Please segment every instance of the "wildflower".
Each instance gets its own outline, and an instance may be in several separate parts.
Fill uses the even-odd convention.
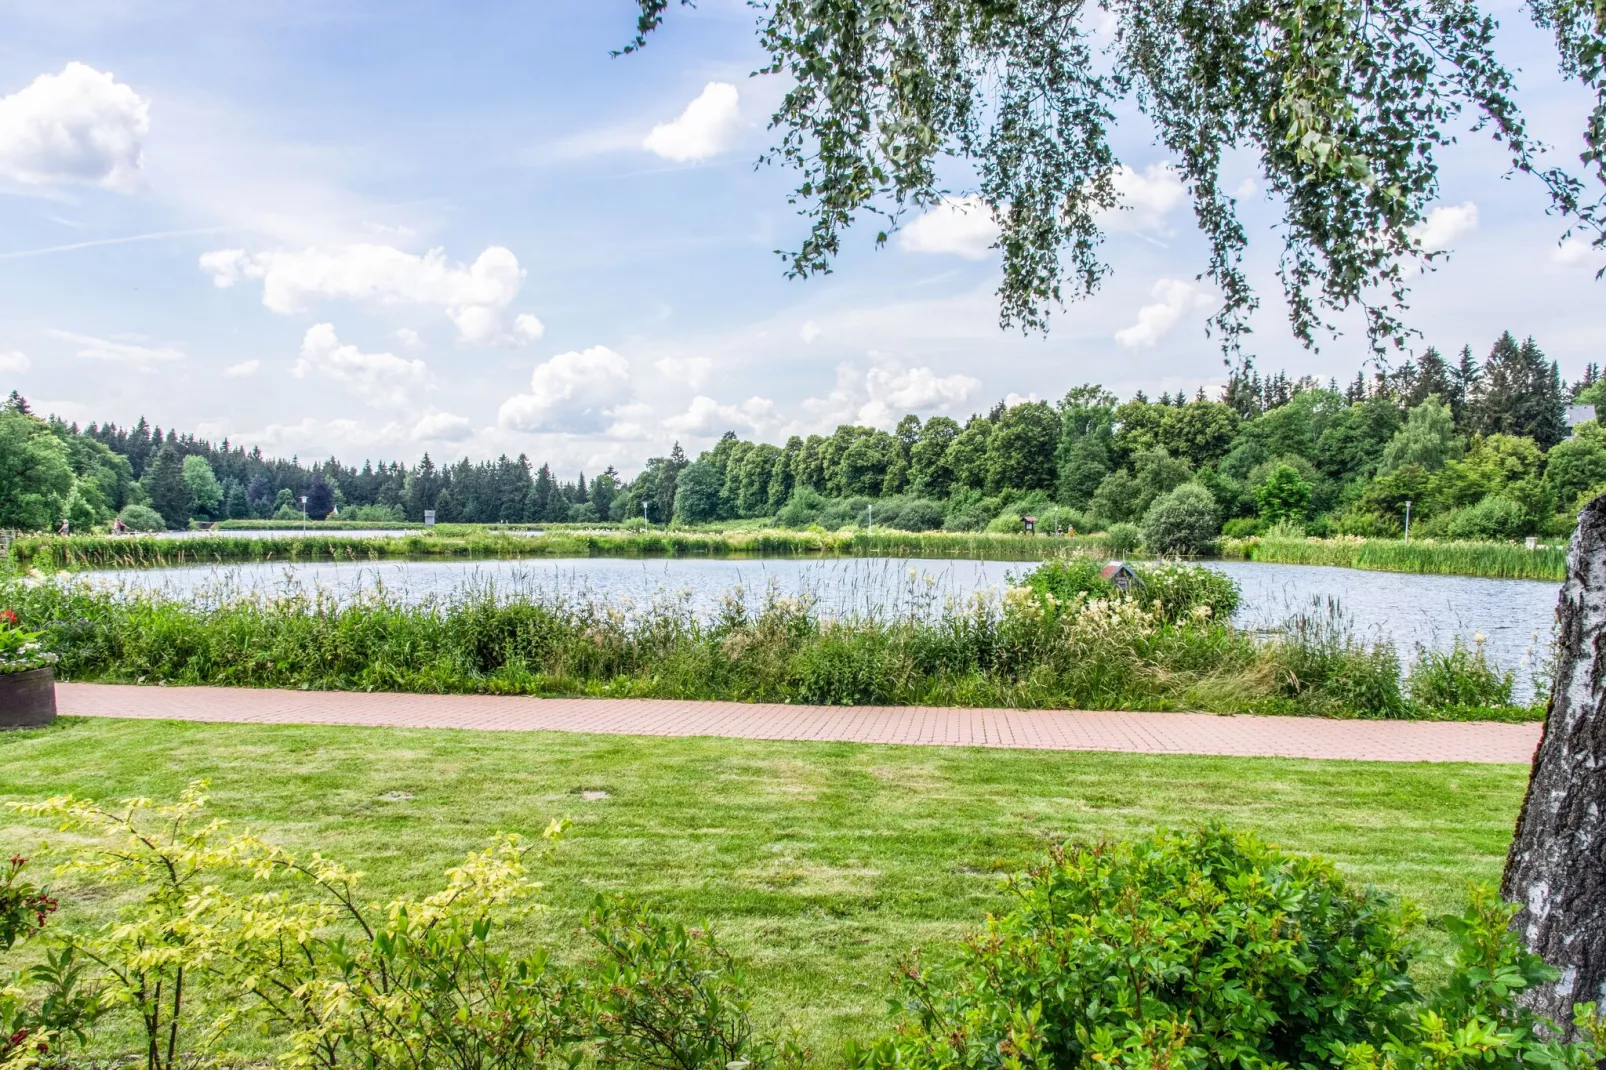
[[[14,610],[8,608],[0,612],[0,620],[4,621],[7,626],[16,626],[19,620],[18,616]]]
[[[1481,647],[1486,642],[1486,638],[1481,631],[1475,631],[1473,637],[1472,637],[1475,644]]]

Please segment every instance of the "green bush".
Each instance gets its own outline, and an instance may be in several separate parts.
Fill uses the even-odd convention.
[[[1501,672],[1489,664],[1480,642],[1470,649],[1457,637],[1450,651],[1434,651],[1419,646],[1408,679],[1409,694],[1412,701],[1425,709],[1451,711],[1505,707],[1511,704],[1515,681],[1514,671]]]
[[[1237,517],[1227,520],[1222,526],[1222,536],[1229,538],[1248,538],[1262,534],[1266,526],[1265,522],[1257,517]]]
[[[161,532],[167,530],[167,524],[160,514],[147,505],[131,504],[124,507],[119,516],[130,531],[145,533]]]
[[[1415,911],[1374,890],[1353,887],[1330,862],[1281,850],[1212,826],[1192,833],[1161,833],[1138,842],[1067,848],[1010,882],[1017,905],[989,922],[953,959],[929,967],[912,957],[901,966],[903,1024],[870,1044],[849,1044],[846,1061],[857,1070],[1059,1067],[1201,1070],[1290,1067],[1359,1070],[1446,1070],[1453,1068],[1587,1070],[1600,1054],[1591,1042],[1567,1045],[1546,1039],[1546,1023],[1517,1004],[1524,988],[1558,977],[1508,927],[1513,910],[1489,891],[1478,891],[1464,914],[1444,920],[1456,950],[1448,983],[1424,1000],[1411,979]]]
[[[1164,833],[1134,843],[1070,848],[1010,882],[1017,906],[989,922],[953,961],[927,968],[912,960],[905,968],[904,1029],[850,1055],[850,1066],[997,1067],[996,1053],[1013,1052],[1025,1067],[1330,1067],[1336,1045],[1380,1044],[1413,997],[1406,929],[1414,915],[1375,891],[1350,888],[1330,863],[1281,851],[1249,837],[1211,828],[1192,833]]]
[[[1097,539],[1104,550],[1113,557],[1122,558],[1133,554],[1142,546],[1142,531],[1137,525],[1125,522],[1111,524]]]
[[[1313,597],[1309,605],[1283,623],[1281,637],[1275,647],[1278,685],[1284,695],[1305,701],[1311,708],[1326,709],[1335,714],[1351,709],[1367,709],[1371,715],[1389,718],[1409,717],[1411,711],[1402,692],[1399,661],[1392,647],[1380,642],[1368,645],[1355,638],[1351,621],[1336,599]]]
[[[1206,551],[1220,530],[1215,501],[1207,489],[1195,483],[1185,483],[1155,500],[1143,518],[1143,540],[1151,552],[1159,554],[1198,554]]]
[[[1445,521],[1445,534],[1452,539],[1477,541],[1477,540],[1518,539],[1532,527],[1523,507],[1508,498],[1498,495],[1489,495],[1474,505],[1456,511]]]

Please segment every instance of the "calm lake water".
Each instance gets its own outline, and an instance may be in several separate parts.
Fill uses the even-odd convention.
[[[772,586],[784,595],[811,594],[826,613],[895,615],[1001,586],[1033,568],[1032,563],[936,559],[820,558],[577,558],[569,559],[395,560],[365,563],[272,563],[93,572],[96,582],[164,591],[176,597],[214,600],[247,593],[321,589],[341,599],[382,588],[402,600],[445,597],[468,586],[493,586],[504,594],[597,599],[629,608],[647,607],[656,599],[684,599],[697,613],[710,614],[736,589],[749,604],[757,604]],[[1246,627],[1273,627],[1317,598],[1335,597],[1350,614],[1358,635],[1393,642],[1407,661],[1417,645],[1447,648],[1456,636],[1484,635],[1491,658],[1502,667],[1517,668],[1531,645],[1543,649],[1548,642],[1559,584],[1552,582],[1416,575],[1314,566],[1218,561],[1205,563],[1239,581],[1244,596],[1235,622]]]

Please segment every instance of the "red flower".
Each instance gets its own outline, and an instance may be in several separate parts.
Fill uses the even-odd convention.
[[[0,620],[11,626],[16,626],[19,619],[15,611],[11,609],[0,610]]]

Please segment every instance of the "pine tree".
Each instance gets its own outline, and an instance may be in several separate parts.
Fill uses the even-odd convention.
[[[1458,364],[1453,374],[1453,380],[1455,384],[1455,396],[1449,400],[1453,417],[1458,429],[1464,429],[1468,416],[1468,408],[1482,392],[1483,375],[1482,370],[1473,356],[1470,345],[1464,345],[1459,356]]]

